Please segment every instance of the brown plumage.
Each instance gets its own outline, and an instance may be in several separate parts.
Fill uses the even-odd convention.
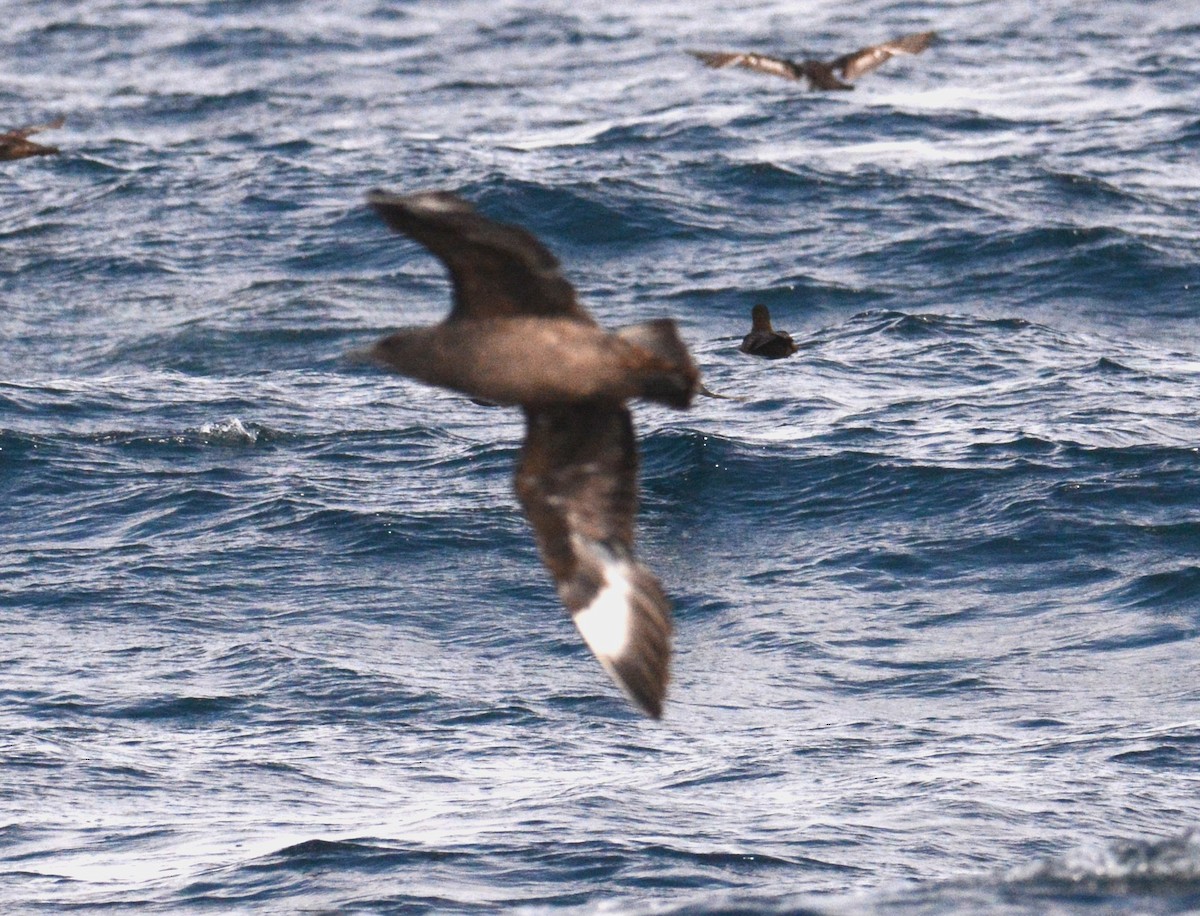
[[[921,53],[928,48],[936,36],[936,32],[929,31],[902,36],[889,42],[866,47],[827,62],[809,59],[797,61],[750,52],[727,52],[693,51],[688,52],[709,66],[717,69],[736,66],[807,83],[808,88],[818,90],[851,90],[850,82],[875,69],[893,56],[904,54],[913,55]]]
[[[797,352],[798,348],[789,333],[773,330],[768,308],[762,304],[756,304],[751,311],[752,329],[745,337],[739,347],[742,352],[771,359],[784,358]]]
[[[532,526],[543,561],[586,643],[623,691],[647,714],[659,718],[669,674],[671,625],[670,604],[654,575],[634,558],[638,456],[627,399],[641,397],[685,409],[700,386],[699,375],[671,320],[661,319],[607,333],[580,305],[553,255],[525,229],[489,221],[461,198],[442,191],[401,196],[373,191],[368,200],[391,227],[421,243],[446,264],[454,291],[452,310],[440,325],[400,330],[378,342],[368,355],[396,372],[497,404],[522,406],[526,419],[526,435],[515,477],[516,493]]]
[[[31,135],[42,131],[60,128],[65,122],[64,118],[60,117],[46,124],[14,129],[0,134],[0,161],[8,161],[42,155],[58,154],[60,150],[56,147],[40,144],[26,139]]]

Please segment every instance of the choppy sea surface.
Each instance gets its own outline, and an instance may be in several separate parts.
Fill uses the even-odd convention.
[[[60,156],[0,164],[0,899],[6,912],[62,910],[623,913],[1186,913],[1200,908],[1200,18],[1187,2],[954,2],[340,2],[16,0],[0,33],[0,130],[65,114]],[[738,398],[635,410],[643,462],[639,552],[676,601],[676,658],[665,720],[639,717],[590,658],[561,609],[510,488],[521,419],[353,362],[346,353],[401,325],[438,321],[450,300],[441,266],[418,246],[390,234],[363,203],[369,188],[451,190],[542,237],[602,324],[675,317],[712,389]],[[815,94],[752,72],[705,70],[686,48],[829,55],[924,28],[942,36],[924,56],[891,61],[849,93]],[[795,358],[769,363],[736,352],[756,301],[801,345]]]

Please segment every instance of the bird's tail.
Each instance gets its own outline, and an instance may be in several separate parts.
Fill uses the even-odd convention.
[[[658,319],[617,329],[617,336],[647,353],[651,358],[645,361],[642,397],[680,408],[688,407],[694,395],[702,388],[699,373],[684,342],[680,337],[674,321],[670,319]]]

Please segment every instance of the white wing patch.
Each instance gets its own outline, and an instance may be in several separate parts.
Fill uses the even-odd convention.
[[[603,662],[620,657],[629,644],[633,629],[632,588],[629,576],[630,568],[627,562],[605,556],[603,560],[603,586],[588,605],[573,615],[573,620],[591,651]]]
[[[598,542],[571,531],[570,540],[579,565],[566,589],[587,590],[577,598],[589,602],[572,615],[577,628],[590,650],[619,687],[638,707],[657,720],[662,714],[662,701],[669,675],[670,638],[671,630],[669,603],[654,576],[628,555],[623,545]]]
[[[449,194],[442,192],[435,191],[431,192],[421,192],[411,195],[408,200],[408,206],[412,209],[435,213],[472,213],[472,208],[463,201]]]

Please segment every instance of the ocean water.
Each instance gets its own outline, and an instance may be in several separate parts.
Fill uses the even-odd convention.
[[[1189,3],[648,1],[639,4],[16,0],[0,37],[0,127],[68,117],[47,139],[63,156],[0,164],[0,899],[6,912],[110,911],[673,913],[1180,913],[1200,911],[1200,25]],[[450,295],[437,260],[387,231],[363,203],[370,188],[449,188],[543,238],[602,324],[676,318],[711,388],[737,398],[634,410],[643,459],[639,551],[676,602],[675,674],[661,724],[638,716],[587,653],[559,605],[510,488],[521,419],[354,363],[345,354],[398,326],[439,320]],[[685,48],[833,54],[929,27],[942,37],[924,56],[890,62],[849,93],[813,94],[757,74],[704,69]],[[802,348],[788,361],[758,361],[735,350],[760,300]]]

